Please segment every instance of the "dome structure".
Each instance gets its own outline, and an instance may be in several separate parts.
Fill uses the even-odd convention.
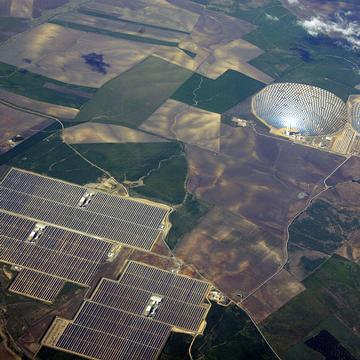
[[[332,93],[317,87],[303,84],[293,83],[275,83],[266,87],[254,96],[252,100],[252,110],[255,116],[272,129],[284,129],[285,131],[294,132],[308,136],[320,136],[332,134],[342,129],[345,125],[347,121],[347,108],[344,101]]]
[[[360,133],[360,96],[352,96],[349,98],[348,105],[348,114],[349,120],[354,130]]]

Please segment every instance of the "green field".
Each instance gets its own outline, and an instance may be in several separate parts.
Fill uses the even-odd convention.
[[[59,131],[45,138],[31,147],[20,153],[6,163],[9,165],[54,177],[67,181],[77,183],[81,185],[88,183],[96,182],[99,178],[103,176],[102,172],[89,164],[78,156],[68,146],[62,142]]]
[[[185,155],[178,155],[162,162],[160,168],[153,171],[149,175],[144,178],[144,186],[134,188],[137,193],[143,196],[157,200],[163,201],[172,204],[178,204],[182,202],[185,196],[185,184],[187,173],[187,161]]]
[[[192,338],[192,336],[190,335],[172,332],[158,360],[190,360],[188,352]]]
[[[110,144],[78,144],[72,146],[84,156],[92,162],[100,166],[110,172],[118,181],[122,181],[126,180],[135,181],[144,176],[150,171],[158,168],[159,162],[182,153],[182,148],[180,144],[176,142],[162,142],[160,143],[132,143]]]
[[[239,308],[233,305],[225,307],[213,303],[207,318],[207,326],[205,330],[204,336],[197,337],[192,348],[192,352],[194,360],[237,360],[241,359],[252,360],[268,360],[276,358],[259,333],[247,315]]]
[[[172,250],[175,249],[178,244],[181,240],[183,236],[191,231],[199,222],[202,217],[210,210],[210,206],[198,200],[191,194],[187,194],[181,206],[177,207],[174,212],[170,214],[170,221],[172,226],[168,235],[165,240],[168,245]]]
[[[291,354],[296,354],[297,350],[310,335],[320,329],[318,324],[323,324],[324,328],[336,335],[336,331],[331,327],[324,326],[335,317],[348,329],[348,336],[344,332],[341,338],[337,338],[344,344],[354,344],[354,336],[359,332],[360,314],[358,310],[360,306],[360,266],[335,254],[315,272],[303,281],[306,290],[294,298],[264,321],[262,325],[262,330],[279,355],[289,359],[293,358]],[[356,349],[355,357],[360,355],[360,348]]]
[[[116,38],[139,42],[156,45],[175,47],[179,44],[175,42],[166,41],[154,38],[147,37],[129,34],[126,33],[113,31],[106,29],[88,25],[71,22],[59,19],[52,19],[50,22],[64,27],[82,31],[95,33]]]
[[[249,63],[280,81],[290,81],[310,84],[321,87],[333,92],[345,100],[352,93],[360,93],[353,87],[360,83],[360,74],[357,70],[358,54],[337,45],[335,41],[325,37],[312,38],[301,26],[295,16],[283,6],[281,0],[265,0],[257,2],[235,1],[197,0],[195,1],[206,5],[208,9],[222,12],[248,21],[257,26],[256,30],[246,34],[243,38],[262,49],[265,53],[254,59]]]
[[[196,73],[189,78],[173,95],[172,98],[179,101],[211,112],[222,113],[254,94],[264,87],[264,84],[238,72],[232,70],[228,70],[217,79],[215,80],[210,79]]]
[[[4,89],[30,98],[55,104],[77,108],[80,108],[88,99],[83,97],[71,94],[67,94],[44,87],[46,83],[50,83],[67,88],[71,90],[78,90],[90,94],[90,95],[95,93],[97,89],[93,88],[72,85],[51,79],[8,64],[0,63],[0,86]]]
[[[360,224],[358,212],[354,210],[348,210],[334,206],[327,202],[321,200],[317,200],[308,209],[305,216],[301,219],[297,219],[290,228],[290,242],[305,248],[331,254],[347,240],[350,232],[358,229]]]
[[[142,124],[153,112],[167,100],[180,85],[190,77],[192,73],[189,71],[159,58],[151,56],[124,73],[112,80],[106,83],[81,110],[75,120],[80,121],[92,121],[122,125],[135,128]]]

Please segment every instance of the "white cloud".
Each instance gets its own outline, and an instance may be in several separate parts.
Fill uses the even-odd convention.
[[[265,15],[266,19],[270,20],[271,21],[278,21],[279,19],[278,17],[274,16],[271,15],[266,13]]]
[[[292,5],[296,5],[299,4],[299,0],[287,0],[288,3]]]
[[[344,16],[339,13],[335,15],[334,20],[329,19],[322,16],[313,17],[308,20],[300,21],[299,22],[300,25],[307,30],[308,33],[313,36],[325,35],[338,40],[343,40],[355,50],[360,50],[360,24],[356,21],[351,21],[347,20]]]

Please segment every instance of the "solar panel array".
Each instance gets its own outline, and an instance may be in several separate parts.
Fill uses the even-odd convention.
[[[264,121],[270,126],[278,129],[287,128],[292,130],[296,129],[303,135],[315,136],[331,134],[342,129],[347,121],[347,110],[344,101],[332,93],[317,87],[303,84],[291,83],[275,83],[266,87],[253,97],[252,106],[255,115]]]
[[[9,288],[9,291],[33,298],[47,302],[53,303],[65,284],[65,281],[43,273],[28,269],[22,269],[19,273],[14,280]]]
[[[164,207],[159,207],[125,198],[118,197],[99,192],[94,195],[88,206],[79,208],[78,204],[83,195],[87,192],[86,188],[12,168],[4,177],[0,184],[0,208],[12,212],[79,232],[115,241],[146,250],[150,250],[161,231],[161,225],[169,210]]]
[[[353,128],[358,132],[360,132],[360,97],[355,97],[355,95],[352,99],[352,96],[348,102],[348,113],[349,119]]]
[[[39,238],[34,241],[29,241],[29,236],[35,227],[36,222],[5,213],[0,212],[0,259],[1,261],[50,275],[58,278],[85,285],[89,285],[102,264],[106,261],[109,253],[114,248],[112,243],[91,237],[50,226],[46,227]]]
[[[129,262],[128,266],[118,281],[106,279],[102,279],[97,289],[94,293],[91,300],[100,303],[116,308],[141,315],[153,294],[163,297],[153,319],[176,327],[195,332],[198,330],[207,313],[208,307],[202,304],[205,296],[209,288],[209,284],[205,282],[178,275],[171,272],[165,271],[136,262]]]
[[[205,317],[209,306],[202,303],[209,289],[208,283],[165,271],[143,264],[130,261],[118,281],[107,279],[102,279],[91,298],[85,301],[72,322],[64,324],[60,331],[56,330],[55,322],[45,338],[44,344],[59,349],[100,360],[149,360],[157,358],[174,326],[183,330],[198,331],[201,323]],[[150,299],[155,296],[162,298],[154,316],[146,316],[144,311]]]

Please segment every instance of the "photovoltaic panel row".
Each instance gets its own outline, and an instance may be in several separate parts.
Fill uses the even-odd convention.
[[[16,277],[9,288],[9,291],[17,293],[44,301],[51,303],[53,303],[65,284],[65,281],[62,280],[43,273],[27,269],[22,269]]]
[[[60,337],[55,345],[57,347],[98,359],[105,360],[120,360],[124,359],[148,360],[155,359],[163,347],[171,331],[171,327],[155,321],[118,310],[99,304],[86,301],[75,318],[74,323],[68,325],[63,333]]]
[[[66,204],[76,206],[86,189],[76,185],[66,183],[62,181],[40,176],[27,172],[12,168],[2,181],[1,186],[38,197]]]
[[[93,295],[91,301],[115,308],[134,313],[139,315],[143,314],[146,307],[153,293],[137,288],[119,283],[115,281],[107,279],[102,279],[99,285]],[[157,320],[176,327],[196,332],[199,328],[208,311],[207,307],[188,303],[164,297],[158,307],[153,319]]]
[[[209,288],[209,284],[203,281],[193,279],[140,263],[136,262],[129,262],[129,263],[118,282],[133,286],[155,293],[184,302],[195,304],[198,304],[202,302]]]
[[[51,201],[33,197],[13,190],[5,189],[0,187],[0,207],[8,211],[14,212],[37,220],[42,221],[92,235],[113,240],[136,247],[147,249],[151,248],[160,231],[130,223],[114,218],[90,212],[76,208],[56,203]]]
[[[150,250],[161,231],[161,224],[168,212],[167,208],[158,207],[123,198],[97,192],[86,207],[78,207],[80,200],[85,193],[85,188],[25,172],[12,168],[0,184],[0,208],[35,219],[91,235],[116,241],[143,249]]]
[[[165,208],[154,206],[122,197],[117,197],[101,192],[95,194],[87,209],[97,213],[110,214],[114,217],[123,219],[130,222],[134,222],[138,224],[158,229],[163,219],[167,212]],[[128,206],[130,202],[131,206]]]
[[[98,270],[100,265],[106,261],[109,253],[113,247],[111,243],[98,239],[49,226],[43,229],[38,238],[28,239],[35,227],[36,223],[30,220],[20,218],[16,216],[0,212],[0,260],[23,267],[31,269],[82,284],[89,285],[92,279]]]
[[[119,309],[136,314],[142,314],[152,294],[143,290],[122,284],[120,284],[116,281],[104,278],[102,278],[98,286],[91,299],[94,302],[99,303],[115,308]]]
[[[86,193],[87,189],[77,185],[64,182],[60,180],[54,179],[12,168],[2,181],[0,186],[13,190],[62,204],[76,207],[82,196]],[[168,210],[162,207],[158,207],[140,202],[127,198],[115,196],[97,191],[85,211],[93,212],[106,215],[110,215],[115,218],[119,218],[125,221],[134,223],[157,229],[161,223]]]

